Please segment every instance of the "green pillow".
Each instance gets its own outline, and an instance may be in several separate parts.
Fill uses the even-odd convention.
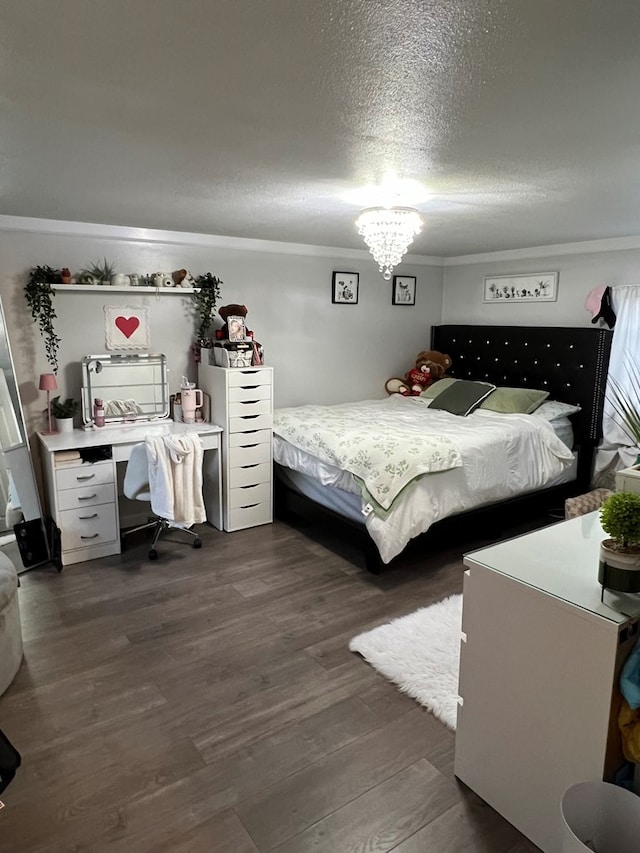
[[[445,377],[439,380],[438,380],[420,393],[420,396],[430,399],[434,399],[436,397],[443,391],[455,382],[460,381],[452,377]]]
[[[530,414],[536,410],[549,395],[549,392],[539,390],[523,388],[497,387],[487,398],[482,401],[479,407],[485,409],[500,413],[519,413]]]
[[[430,410],[443,410],[452,414],[465,416],[471,413],[496,387],[492,384],[465,380],[457,380],[436,397],[429,406]]]

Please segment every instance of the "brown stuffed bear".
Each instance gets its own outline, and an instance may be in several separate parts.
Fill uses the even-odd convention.
[[[416,396],[423,392],[432,383],[442,378],[447,369],[451,366],[452,360],[448,355],[435,351],[421,351],[416,358],[415,367],[410,370],[403,379],[393,377],[384,384],[388,394],[399,393],[405,396]]]
[[[228,329],[227,318],[231,316],[238,316],[246,319],[248,311],[246,305],[230,304],[219,308],[218,311],[219,316],[223,319],[224,324],[220,329],[216,330],[215,335],[217,340],[226,340],[228,337]],[[254,334],[247,329],[246,332],[247,337],[252,337]]]

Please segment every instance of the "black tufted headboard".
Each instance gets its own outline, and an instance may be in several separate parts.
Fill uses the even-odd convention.
[[[497,385],[538,388],[549,391],[549,398],[580,405],[583,410],[572,418],[576,443],[582,449],[595,447],[602,436],[602,414],[609,357],[613,331],[597,328],[454,325],[441,325],[432,328],[432,348],[450,355],[453,362],[448,373],[454,377],[489,381]]]

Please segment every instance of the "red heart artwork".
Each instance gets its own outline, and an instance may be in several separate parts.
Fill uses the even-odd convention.
[[[118,316],[115,320],[115,325],[127,339],[131,337],[138,328],[140,324],[140,320],[136,317],[130,317]]]

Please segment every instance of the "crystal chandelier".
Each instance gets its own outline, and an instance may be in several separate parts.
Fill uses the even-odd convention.
[[[363,210],[355,223],[359,233],[364,239],[385,280],[390,280],[393,268],[399,264],[414,238],[420,231],[424,221],[416,209],[405,207],[371,207]]]

